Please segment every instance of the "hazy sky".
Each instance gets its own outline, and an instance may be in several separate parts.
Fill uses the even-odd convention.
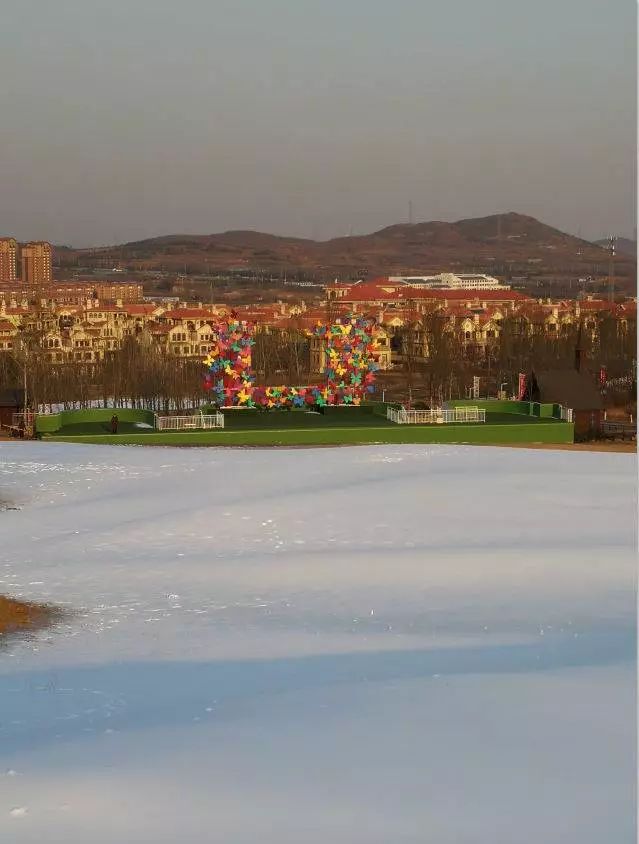
[[[449,220],[515,209],[585,237],[633,234],[635,224],[636,32],[634,0],[197,0],[12,0],[3,7],[0,31],[0,233],[78,245],[94,245],[175,232],[207,233],[242,227],[315,238],[368,232],[407,219],[410,198],[415,220]]]

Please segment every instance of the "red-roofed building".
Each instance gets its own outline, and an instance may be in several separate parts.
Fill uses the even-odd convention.
[[[149,317],[163,313],[165,308],[154,303],[138,303],[128,304],[129,303],[123,305],[123,309],[129,316],[145,316]]]
[[[478,307],[486,307],[488,303],[514,307],[520,303],[533,300],[519,292],[506,289],[500,290],[486,290],[475,293],[463,290],[451,289],[444,290],[434,289],[420,289],[405,285],[380,284],[367,282],[354,285],[340,294],[339,299],[340,304],[349,304],[355,306],[367,305],[376,306],[402,305],[411,302],[416,306],[430,304],[447,306],[451,304],[466,304],[467,308]]]
[[[209,321],[220,321],[220,313],[215,309],[203,306],[199,308],[187,307],[176,308],[165,311],[157,317],[159,321],[177,325],[185,321],[192,322],[197,328]]]

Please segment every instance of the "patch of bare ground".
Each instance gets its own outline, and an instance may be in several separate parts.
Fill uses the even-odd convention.
[[[623,442],[611,441],[594,441],[592,442],[556,444],[550,443],[505,443],[500,447],[550,450],[566,450],[573,451],[631,453],[637,453],[637,446],[636,442],[630,441]]]
[[[45,628],[62,618],[62,610],[47,604],[41,604],[10,598],[0,595],[0,645],[9,635],[24,634]]]

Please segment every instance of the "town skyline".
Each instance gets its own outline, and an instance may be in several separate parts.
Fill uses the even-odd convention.
[[[390,226],[368,235],[355,235],[320,242],[245,230],[206,235],[171,235],[109,246],[75,249],[69,246],[55,246],[50,251],[51,271],[61,278],[96,272],[176,274],[207,280],[238,278],[238,273],[262,285],[266,276],[283,284],[309,284],[336,279],[348,280],[393,275],[417,275],[455,272],[487,273],[524,286],[549,285],[547,296],[572,295],[585,284],[605,283],[610,275],[617,277],[620,292],[636,296],[636,242],[619,238],[613,241],[615,256],[612,267],[610,238],[589,242],[554,228],[534,218],[514,213],[463,219],[451,224],[438,221]],[[0,237],[0,248],[18,253],[21,248],[13,238]],[[0,280],[9,281],[18,276],[7,271],[7,263],[0,260]]]

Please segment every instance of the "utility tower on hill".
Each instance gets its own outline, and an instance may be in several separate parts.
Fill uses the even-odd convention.
[[[617,236],[610,235],[608,239],[607,248],[609,254],[608,277],[608,293],[610,302],[614,302],[615,284],[615,257]]]

